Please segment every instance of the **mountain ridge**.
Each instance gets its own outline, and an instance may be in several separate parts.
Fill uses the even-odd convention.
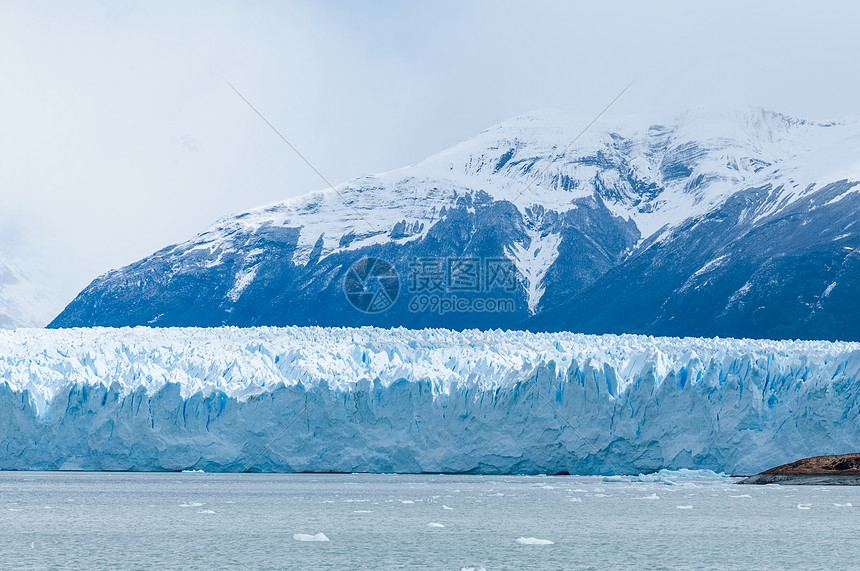
[[[496,125],[455,146],[408,167],[360,178],[342,185],[224,217],[187,242],[168,247],[139,262],[96,278],[50,325],[56,327],[83,325],[361,325],[463,328],[469,326],[560,330],[588,328],[601,333],[611,325],[603,314],[631,312],[661,287],[644,279],[650,289],[632,287],[649,271],[673,265],[676,288],[653,302],[685,313],[684,291],[704,287],[696,280],[727,265],[720,248],[738,247],[781,219],[787,248],[794,252],[815,251],[825,267],[826,250],[849,275],[828,292],[855,291],[849,270],[859,238],[849,217],[858,210],[856,181],[860,176],[860,131],[857,121],[813,122],[753,108],[739,113],[689,112],[673,123],[655,123],[646,118],[602,119],[571,144],[586,122],[567,114],[547,111],[527,114]],[[427,311],[408,311],[403,292],[386,313],[354,313],[339,287],[351,265],[366,256],[385,259],[404,283],[414,281],[414,260],[507,259],[516,265],[517,287],[505,293],[517,308],[503,315],[475,312],[474,301],[487,291],[467,291],[469,310],[461,315],[427,315]],[[628,323],[635,333],[687,332],[686,326],[652,309],[650,314]],[[778,249],[749,255],[733,269],[751,273],[789,253]],[[780,328],[764,323],[747,331],[725,326],[743,336],[782,336]],[[594,292],[618,289],[628,298],[626,310]],[[821,329],[824,338],[838,338],[840,325]],[[631,283],[630,291],[608,281],[616,275]],[[830,251],[834,241],[851,250],[851,255]],[[700,328],[702,334],[720,334],[723,328]],[[823,232],[810,232],[810,220]],[[699,261],[699,252],[714,254]],[[782,238],[764,231],[769,240]]]

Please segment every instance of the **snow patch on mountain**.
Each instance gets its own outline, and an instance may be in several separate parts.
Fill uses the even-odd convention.
[[[537,312],[537,307],[545,291],[544,277],[558,256],[558,248],[562,238],[561,233],[545,233],[529,229],[527,232],[528,240],[523,243],[515,243],[507,248],[506,254],[514,261],[526,290],[529,313],[533,315]]]

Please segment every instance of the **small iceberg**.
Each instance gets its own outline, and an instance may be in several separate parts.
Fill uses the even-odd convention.
[[[807,510],[811,509],[811,504],[798,504],[797,507],[797,509],[802,510]]]
[[[675,509],[684,510],[692,510],[694,506],[690,505],[679,505],[675,507],[677,508]]]
[[[427,524],[428,527],[433,528],[443,528],[445,527],[443,524],[435,522],[431,522]]]
[[[294,540],[305,542],[329,542],[329,538],[323,533],[319,533],[312,535],[308,534],[297,533],[293,535]]]
[[[726,474],[707,469],[684,469],[674,470],[664,469],[657,472],[647,474],[631,475],[623,475],[607,476],[603,477],[603,482],[620,483],[658,483],[666,485],[676,485],[679,480],[706,479],[725,479],[729,477]]]
[[[545,539],[541,539],[533,537],[521,537],[516,540],[517,543],[524,545],[551,545],[555,543],[550,540]]]

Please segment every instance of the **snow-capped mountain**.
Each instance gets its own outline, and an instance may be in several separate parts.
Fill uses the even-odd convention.
[[[860,122],[808,122],[761,109],[733,113],[691,112],[669,122],[628,116],[598,122],[573,142],[590,119],[556,112],[536,112],[502,123],[420,163],[222,219],[190,241],[168,247],[139,262],[97,278],[51,324],[56,327],[100,325],[376,325],[522,328],[598,332],[860,339],[860,282],[857,222],[860,218]],[[352,266],[366,256],[384,261]]]
[[[44,327],[51,319],[50,309],[57,306],[49,302],[41,286],[35,283],[28,272],[26,272],[18,263],[0,253],[0,329],[23,327]]]

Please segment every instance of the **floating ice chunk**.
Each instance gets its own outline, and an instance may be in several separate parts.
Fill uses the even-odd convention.
[[[635,498],[635,499],[646,500],[658,500],[661,498],[655,493],[650,494],[652,495],[640,497]]]
[[[443,524],[435,522],[431,522],[426,525],[431,528],[444,528],[445,526]]]
[[[442,508],[445,510],[452,510],[455,509],[446,505],[442,505]]]
[[[460,570],[463,571],[485,571],[487,570],[483,567],[475,568],[477,567],[464,567]]]
[[[578,497],[571,497],[570,496],[569,501],[574,502],[582,502],[582,499]]]
[[[182,473],[205,473],[203,469],[199,470],[190,469],[188,470],[182,470]]]
[[[517,543],[524,545],[551,545],[555,543],[550,540],[545,539],[541,539],[533,537],[521,537],[516,540]]]
[[[403,500],[402,503],[405,504],[414,504],[415,502],[411,500]]]
[[[692,510],[694,506],[690,505],[679,505],[675,508],[682,510]]]
[[[751,498],[751,496],[747,494],[742,494],[740,495],[731,495],[728,497],[733,498]]]
[[[661,483],[667,485],[674,485],[678,483],[677,480],[702,479],[725,479],[729,477],[725,474],[715,472],[709,469],[684,469],[674,470],[664,469],[657,472],[647,474],[633,475],[625,475],[607,476],[603,478],[603,482],[618,482],[631,483],[635,482],[646,483]]]
[[[328,542],[329,538],[323,533],[321,532],[313,535],[307,534],[297,533],[293,535],[294,540],[305,542]]]
[[[204,503],[194,502],[188,502],[190,503],[185,503],[179,504],[179,507],[185,508],[190,507],[200,507],[204,505]]]
[[[210,509],[205,509],[207,510],[200,510],[196,513],[205,514],[213,514],[217,513],[215,511]]]
[[[797,509],[802,510],[807,510],[811,509],[811,504],[798,504],[797,507]]]
[[[836,507],[852,507],[852,505],[849,501],[848,503],[834,503],[833,505]]]
[[[30,547],[30,549],[35,549],[35,543],[33,542],[31,542]]]
[[[354,510],[353,513],[360,514],[365,514],[372,513],[372,511],[370,510]]]

